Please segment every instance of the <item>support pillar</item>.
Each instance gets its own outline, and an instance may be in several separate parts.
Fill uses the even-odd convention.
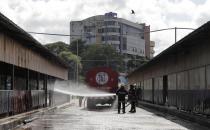
[[[41,73],[37,72],[37,90],[41,89],[40,88],[39,86],[40,74]]]
[[[11,90],[12,90],[10,94],[8,95],[13,98],[14,98],[14,93],[15,85],[14,80],[15,82],[15,67],[13,64],[11,67]],[[11,107],[11,114],[9,111],[9,114],[14,115],[14,100],[9,100],[8,107],[9,109]],[[12,106],[9,105],[11,104]]]
[[[47,83],[48,77],[47,75],[44,75],[44,89],[45,93],[44,91],[45,95],[45,107],[47,107],[47,103],[48,95],[47,91],[48,91],[47,87]],[[49,101],[50,103],[50,98]]]
[[[36,88],[38,92],[38,107],[37,105],[38,109],[41,105],[40,102],[40,94],[39,87],[40,89],[39,84],[40,74],[41,73],[37,72],[36,80],[37,84]]]
[[[25,92],[26,96],[26,111],[28,111],[32,109],[32,101],[31,88],[29,84],[30,80],[30,72],[28,68],[26,71],[26,94]]]
[[[12,70],[11,75],[11,90],[14,90],[15,86],[14,88],[14,82],[15,74],[15,70],[14,65],[12,65],[12,69],[10,70]]]

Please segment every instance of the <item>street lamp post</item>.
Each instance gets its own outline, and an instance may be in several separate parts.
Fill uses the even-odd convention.
[[[174,28],[175,32],[175,44],[177,41],[177,27]]]
[[[78,62],[77,60],[76,73],[76,82],[78,87],[78,85],[79,81],[78,83],[79,78],[78,67],[79,69]],[[78,38],[77,40],[77,59],[78,57]]]

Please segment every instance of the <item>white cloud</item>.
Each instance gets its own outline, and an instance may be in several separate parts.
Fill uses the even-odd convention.
[[[12,20],[26,31],[44,32],[53,33],[60,33],[69,34],[69,22],[72,20],[81,20],[91,16],[103,14],[107,12],[112,11],[118,13],[118,17],[120,17],[137,22],[144,22],[151,27],[151,30],[173,27],[187,27],[196,28],[198,27],[210,19],[210,0],[201,0],[200,2],[195,0],[128,0],[20,0],[1,0],[0,11],[6,16]],[[157,54],[174,43],[174,30],[162,32],[155,33],[151,33],[151,40],[154,40],[156,43],[156,49]],[[67,37],[45,36],[43,35],[32,35],[44,44],[46,43],[58,41],[63,41],[67,43],[69,42],[69,38]],[[178,34],[177,36],[178,40],[190,32],[190,30],[178,30]],[[130,14],[131,9],[135,10],[136,14],[135,16]]]

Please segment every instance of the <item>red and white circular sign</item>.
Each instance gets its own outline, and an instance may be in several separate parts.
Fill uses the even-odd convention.
[[[103,85],[107,83],[109,79],[109,77],[107,73],[105,72],[98,72],[96,75],[96,81],[99,85]]]

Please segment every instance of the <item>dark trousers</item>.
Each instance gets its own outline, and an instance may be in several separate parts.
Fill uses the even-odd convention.
[[[131,108],[130,112],[136,112],[136,102],[134,101],[129,102],[131,103]]]
[[[121,107],[121,103],[122,105],[123,109],[122,107],[123,110],[123,113],[125,113],[125,101],[118,101],[118,113],[120,113]]]

